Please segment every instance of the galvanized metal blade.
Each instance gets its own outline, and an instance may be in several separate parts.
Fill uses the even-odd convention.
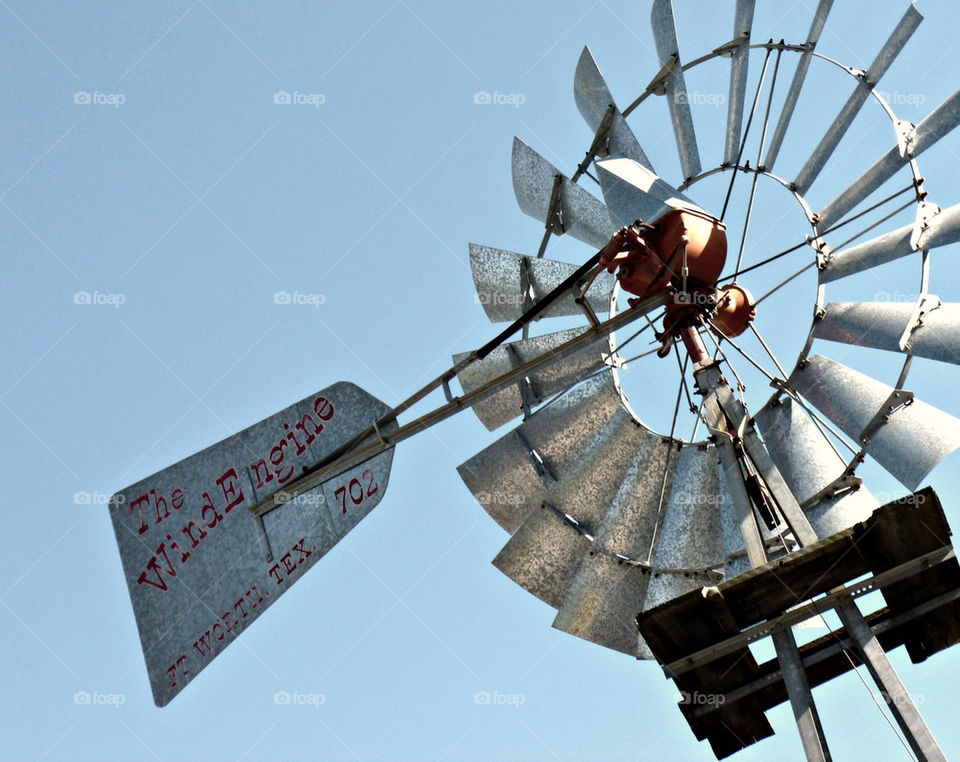
[[[731,72],[729,90],[726,139],[725,138],[724,159],[725,164],[735,164],[738,158],[741,139],[743,115],[748,72],[749,46],[755,6],[755,0],[737,0],[735,14],[732,39],[741,43],[733,50],[731,60]]]
[[[764,168],[768,171],[772,171],[794,112],[801,91],[806,77],[813,54],[833,3],[833,0],[820,0],[816,9],[806,41],[807,48],[800,56],[775,129],[772,136],[763,164]]]
[[[873,239],[833,254],[820,274],[820,282],[831,282],[898,259],[919,250],[930,249],[960,241],[960,203],[941,211],[933,210],[933,215],[928,217],[923,206],[920,210],[921,219],[916,223],[907,225]]]
[[[685,181],[696,176],[701,172],[701,166],[688,94],[680,61],[676,28],[672,4],[671,0],[654,0],[651,12],[651,23],[660,66],[672,64],[664,84],[666,99],[672,121],[682,169]]]
[[[866,198],[911,160],[933,145],[960,124],[960,89],[951,95],[913,129],[907,132],[905,141],[893,147],[835,198],[827,204],[819,214],[819,224],[824,227],[831,226]]]
[[[648,609],[692,590],[716,584],[722,576],[724,556],[720,503],[723,499],[719,483],[717,454],[714,447],[687,446],[680,453],[676,476],[673,482],[658,531],[653,558],[653,574],[642,609]],[[710,573],[710,569],[717,569],[717,573]]]
[[[515,136],[512,154],[512,176],[515,195],[521,210],[525,213],[543,222],[556,234],[566,233],[599,249],[607,243],[615,229],[612,224],[603,203],[561,173],[548,161],[520,139]]]
[[[611,418],[566,476],[552,488],[547,502],[551,507],[544,507],[531,513],[493,561],[494,565],[520,585],[554,608],[560,607],[583,557],[589,552],[595,535],[637,450],[651,434],[633,421],[628,412],[622,408]]]
[[[296,475],[319,460],[388,411],[390,407],[351,383],[339,382],[117,493],[110,502],[110,512],[156,704],[163,707],[380,502],[387,487],[393,453],[392,448],[335,476],[305,494],[285,502],[284,508],[259,518],[247,509],[268,495],[280,495]]]
[[[911,4],[870,66],[858,81],[854,90],[797,176],[794,183],[799,193],[804,194],[819,174],[856,117],[871,92],[922,20],[922,15]]]
[[[550,397],[563,391],[604,366],[603,354],[610,351],[606,337],[601,337],[561,360],[527,375],[518,382],[475,404],[473,410],[484,425],[491,431],[508,422],[528,409],[539,405]],[[584,332],[587,328],[581,327],[556,332],[505,344],[495,349],[486,357],[469,365],[460,372],[458,379],[464,391],[468,393],[481,387],[506,372],[542,355],[549,354],[561,345]],[[455,364],[468,357],[470,352],[453,356]]]
[[[868,489],[855,480],[843,480],[846,464],[801,407],[789,397],[781,397],[777,403],[764,408],[753,418],[763,436],[766,448],[780,473],[800,504],[818,536],[825,537],[866,519],[879,505]]]
[[[574,96],[578,109],[591,130],[596,133],[612,107],[606,148],[608,155],[627,157],[635,160],[652,171],[653,167],[641,147],[636,137],[617,108],[612,95],[596,63],[588,46],[585,46],[578,61],[574,81]]]
[[[470,263],[478,300],[492,323],[517,320],[526,308],[542,299],[577,270],[577,265],[550,259],[527,256],[514,252],[471,243],[469,247]],[[587,302],[595,312],[608,311],[615,277],[603,271],[594,281],[586,295]],[[575,302],[575,297],[572,293],[543,312],[541,317],[550,317],[583,315],[583,308]]]
[[[685,208],[700,209],[697,205],[654,173],[631,159],[619,158],[596,162],[597,173],[610,217],[616,227],[632,224],[638,218],[652,223],[673,208]]]
[[[815,323],[814,337],[853,345],[870,347],[896,352],[908,352],[913,355],[960,365],[960,304],[943,304],[936,296],[927,296],[916,302],[831,303],[826,306],[823,318]]]
[[[839,363],[815,354],[791,375],[790,384],[853,440],[857,442],[889,472],[911,491],[945,457],[960,445],[960,420],[895,389]]]
[[[638,652],[638,636],[635,624],[636,615],[641,610],[650,578],[649,568],[639,565],[647,563],[677,469],[677,447],[668,440],[650,433],[642,438],[634,456],[622,474],[608,474],[618,487],[597,530],[590,552],[582,558],[552,626],[577,636],[635,656]]]
[[[458,473],[476,499],[501,527],[513,534],[528,515],[542,504],[550,487],[565,476],[603,427],[623,405],[611,373],[602,373],[576,387],[553,403],[540,409],[522,424],[475,455],[458,467]]]

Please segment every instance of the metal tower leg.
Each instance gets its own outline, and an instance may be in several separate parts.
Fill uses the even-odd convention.
[[[921,761],[946,761],[946,758],[919,712],[912,698],[904,686],[875,635],[854,602],[850,600],[836,607],[840,619],[855,646],[857,654],[867,667],[913,751]]]
[[[809,762],[829,762],[831,758],[822,727],[792,629],[786,629],[771,634],[784,680],[806,757]]]

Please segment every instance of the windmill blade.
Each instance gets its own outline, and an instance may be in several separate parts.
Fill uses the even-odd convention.
[[[928,211],[922,204],[918,212],[918,223],[909,224],[889,233],[833,254],[820,274],[821,282],[830,282],[884,264],[922,249],[930,249],[960,241],[960,203],[941,211],[935,209],[933,215],[928,217]]]
[[[749,45],[754,14],[755,0],[737,0],[732,40],[739,41],[739,46],[733,50],[731,60],[731,71],[728,104],[727,127],[724,155],[724,163],[733,165],[738,161],[748,71]]]
[[[711,568],[722,569],[724,559],[721,521],[719,481],[716,449],[712,447],[687,446],[681,450],[676,474],[658,533],[653,559],[652,577],[642,609],[647,609],[692,590],[717,583],[718,577],[704,571]]]
[[[814,15],[807,38],[807,49],[801,54],[777,124],[770,142],[764,161],[764,168],[768,171],[772,171],[774,165],[796,106],[815,49],[834,0],[820,0]]]
[[[577,265],[549,259],[526,256],[513,252],[471,243],[469,247],[470,263],[478,299],[491,322],[503,322],[516,320],[523,314],[525,307],[541,300],[577,270]],[[603,271],[594,281],[586,296],[587,301],[596,312],[608,311],[615,279],[613,275]],[[541,317],[583,315],[583,308],[575,302],[575,298],[573,294],[553,304]]]
[[[610,217],[616,227],[632,224],[638,218],[652,223],[673,208],[701,209],[697,205],[654,173],[631,159],[619,158],[596,162],[598,177]]]
[[[582,555],[570,579],[553,626],[587,640],[636,656],[638,652],[638,636],[634,619],[641,609],[651,576],[648,569],[636,563],[648,560],[674,475],[678,473],[677,445],[649,432],[638,444],[636,453],[623,472],[613,476],[618,486],[597,529],[589,553]],[[564,510],[581,511],[581,505],[571,510],[563,502]]]
[[[797,191],[804,195],[819,174],[856,117],[872,89],[876,85],[922,20],[922,15],[911,4],[870,66],[858,81],[853,92],[794,181]]]
[[[600,431],[571,470],[551,490],[546,505],[530,514],[493,561],[494,565],[520,585],[554,608],[559,608],[582,559],[589,551],[604,516],[636,454],[653,435],[634,421],[626,410],[621,408]]]
[[[818,224],[824,227],[831,226],[871,194],[905,165],[954,129],[960,124],[960,89],[951,95],[906,135],[904,143],[893,147],[856,180],[824,207],[818,216]]]
[[[553,483],[561,479],[581,456],[595,436],[623,404],[611,373],[603,373],[574,388],[551,405],[543,407],[519,426],[459,466],[458,473],[479,503],[504,529],[513,534],[531,511],[540,507]]]
[[[612,224],[604,204],[561,173],[548,161],[520,139],[515,136],[512,153],[512,174],[515,196],[522,211],[546,224],[556,234],[568,233],[574,237],[599,249],[607,243],[615,229]]]
[[[484,425],[491,431],[521,414],[525,407],[533,407],[568,388],[604,366],[603,353],[610,351],[607,336],[601,337],[576,350],[562,360],[547,365],[525,376],[519,383],[508,387],[475,404],[473,410]],[[564,343],[584,332],[587,327],[578,327],[508,343],[499,346],[483,359],[469,365],[461,371],[457,377],[464,391],[469,393],[501,375],[537,357],[551,352]],[[470,357],[470,352],[453,355],[454,364]]]
[[[917,303],[903,302],[836,303],[827,304],[823,318],[815,324],[814,337],[859,346],[871,347],[894,352],[908,352],[913,355],[960,365],[960,304],[943,304],[937,297],[927,296]]]
[[[960,420],[916,399],[904,404],[913,397],[841,364],[815,354],[791,375],[790,384],[853,440],[862,444],[867,452],[909,489],[914,489],[929,471],[960,444]]]
[[[588,46],[585,46],[578,61],[574,81],[574,96],[578,109],[591,130],[595,133],[599,130],[609,110],[613,108],[607,136],[607,155],[627,157],[635,160],[652,171],[652,166],[632,131],[621,114]]]
[[[670,66],[664,86],[669,110],[673,126],[684,178],[685,181],[699,174],[701,166],[687,90],[680,61],[676,28],[672,4],[671,0],[654,0],[651,12],[651,23],[660,66]]]
[[[766,448],[780,473],[801,505],[825,492],[844,475],[846,464],[803,410],[789,396],[761,409],[754,419],[763,436]],[[839,491],[835,494],[827,495],[804,510],[818,537],[826,537],[865,519],[880,505],[865,487],[857,485],[857,489]]]

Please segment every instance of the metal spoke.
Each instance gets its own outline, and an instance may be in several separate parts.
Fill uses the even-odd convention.
[[[735,271],[740,269],[754,204],[759,173],[769,120],[771,107],[782,51],[778,51],[776,59],[763,122],[757,155],[757,164],[758,170],[753,175],[746,216],[742,228],[741,237]],[[759,97],[759,88],[757,94]]]
[[[816,265],[816,261],[812,261],[793,274],[758,299],[753,305],[756,306],[780,289],[789,283],[800,275]]]

